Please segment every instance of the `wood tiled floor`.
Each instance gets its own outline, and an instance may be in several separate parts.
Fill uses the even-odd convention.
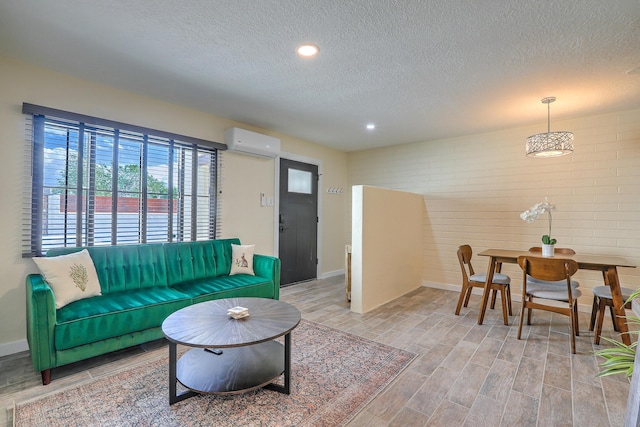
[[[459,293],[423,287],[405,296],[363,315],[351,313],[345,299],[342,278],[292,286],[282,290],[282,299],[295,305],[302,311],[304,318],[417,353],[418,357],[389,388],[376,398],[350,425],[355,426],[584,426],[619,426],[623,424],[629,386],[627,379],[622,377],[597,378],[598,362],[592,351],[601,347],[592,345],[593,333],[588,331],[589,316],[583,312],[580,319],[581,335],[576,339],[577,355],[571,355],[568,317],[534,310],[533,326],[523,328],[523,340],[516,340],[518,316],[510,316],[510,326],[504,326],[498,302],[496,310],[488,310],[484,324],[477,325],[479,297],[473,295],[468,308],[463,308],[459,317],[453,315]],[[605,318],[606,330],[603,335],[615,337],[610,320]],[[514,314],[519,312],[520,305],[514,299]]]
[[[349,425],[354,426],[596,426],[619,426],[623,424],[629,385],[623,377],[597,378],[598,362],[592,351],[601,347],[592,345],[593,333],[588,331],[588,314],[580,313],[581,336],[576,338],[577,354],[572,356],[570,349],[568,318],[535,310],[532,326],[523,328],[523,340],[516,340],[517,316],[510,317],[510,326],[503,325],[500,309],[487,311],[484,325],[476,325],[479,297],[473,296],[468,307],[458,316],[453,315],[459,293],[424,287],[364,315],[351,313],[345,297],[343,277],[339,277],[282,288],[281,299],[299,307],[304,318],[416,353],[418,357],[396,380],[364,409]],[[127,368],[166,351],[166,342],[161,340],[55,369],[52,384],[41,387],[39,374],[33,371],[27,352],[0,358],[0,426],[12,426],[12,402],[54,392],[108,373]],[[606,318],[604,336],[616,336],[611,327],[610,319]],[[514,301],[514,314],[520,305]]]

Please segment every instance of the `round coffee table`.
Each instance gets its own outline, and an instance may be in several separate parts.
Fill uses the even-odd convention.
[[[169,373],[170,405],[200,393],[229,394],[242,393],[262,387],[289,394],[290,384],[291,331],[299,324],[301,317],[299,310],[289,304],[276,300],[261,298],[230,298],[203,302],[179,310],[167,317],[162,325],[163,333],[169,341]],[[249,317],[234,319],[227,314],[228,309],[237,306],[248,307]],[[177,359],[177,344],[194,347]],[[189,390],[177,396],[177,380]],[[283,374],[284,386],[271,383]],[[273,340],[284,335],[284,345]]]

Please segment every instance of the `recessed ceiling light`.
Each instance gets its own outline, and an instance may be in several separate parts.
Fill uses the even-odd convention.
[[[370,123],[366,125],[366,129],[369,130],[374,130],[376,128],[375,124],[371,123]]]
[[[311,57],[316,56],[319,52],[319,48],[317,45],[308,43],[306,44],[300,45],[296,50],[299,56],[306,57]]]

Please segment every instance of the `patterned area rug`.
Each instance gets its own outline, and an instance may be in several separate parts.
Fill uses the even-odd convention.
[[[16,404],[14,415],[15,426],[279,426],[337,426],[346,424],[414,359],[414,354],[339,331],[304,319],[292,333],[292,374],[290,395],[262,389],[243,394],[231,396],[199,395],[170,406],[168,402],[168,355],[138,367],[91,381],[83,385],[33,401]]]

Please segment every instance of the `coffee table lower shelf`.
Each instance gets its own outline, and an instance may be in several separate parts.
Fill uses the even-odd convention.
[[[197,394],[218,394],[225,395],[242,393],[264,387],[276,391],[289,394],[290,354],[290,334],[285,334],[285,346],[275,340],[252,345],[238,347],[222,348],[222,354],[218,355],[201,348],[193,348],[177,359],[177,344],[169,342],[170,361],[169,359],[170,404],[174,404]],[[177,395],[177,380],[189,390]],[[284,373],[284,386],[272,383]]]

